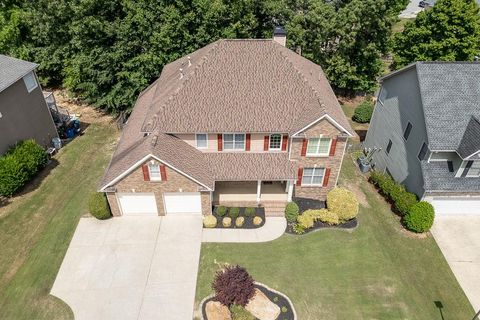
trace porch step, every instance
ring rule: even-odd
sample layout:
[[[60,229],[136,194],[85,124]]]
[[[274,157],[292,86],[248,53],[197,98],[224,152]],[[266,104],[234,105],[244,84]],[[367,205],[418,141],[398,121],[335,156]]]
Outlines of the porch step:
[[[263,202],[262,204],[264,207],[265,211],[265,215],[268,216],[283,217],[286,204],[286,202]]]

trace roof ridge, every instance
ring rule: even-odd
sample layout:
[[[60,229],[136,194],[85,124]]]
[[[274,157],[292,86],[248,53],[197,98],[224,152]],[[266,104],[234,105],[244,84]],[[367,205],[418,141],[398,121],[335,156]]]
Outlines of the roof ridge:
[[[280,50],[278,50],[280,54],[293,68],[300,77],[308,86],[312,91],[322,107],[325,112],[326,112],[325,105],[324,101],[321,98],[318,92],[310,83],[310,82],[304,75],[294,64],[288,57],[287,55],[282,53]],[[292,54],[296,54],[298,53],[294,53],[292,50]],[[289,49],[285,47],[286,50],[291,50]],[[299,57],[303,58],[301,55]]]
[[[208,59],[208,56],[217,48],[219,43],[223,41],[224,41],[224,39],[220,39],[212,43],[212,47],[198,60],[200,60],[194,67],[193,71],[189,76],[185,75],[183,80],[178,87],[166,100],[162,105],[160,105],[158,112],[156,112],[155,116],[159,117],[158,116],[160,112],[164,111],[166,106],[173,100],[191,79],[194,75],[195,76],[197,71],[203,66]]]

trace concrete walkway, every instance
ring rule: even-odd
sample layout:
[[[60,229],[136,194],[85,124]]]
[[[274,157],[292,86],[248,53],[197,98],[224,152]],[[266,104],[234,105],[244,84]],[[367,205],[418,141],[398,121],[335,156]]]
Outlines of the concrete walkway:
[[[160,319],[179,320],[192,319],[202,233],[202,216],[146,217],[124,217],[101,221],[91,218],[82,218],[77,228],[51,291],[51,293],[64,301],[72,308],[76,320],[89,319]]]
[[[203,229],[202,238],[202,242],[212,242],[235,243],[250,243],[271,241],[278,238],[284,234],[287,225],[285,217],[267,217],[264,226],[256,229]]]
[[[440,215],[435,217],[435,221],[431,232],[445,257],[449,265],[476,312],[480,309],[480,216],[468,215]]]

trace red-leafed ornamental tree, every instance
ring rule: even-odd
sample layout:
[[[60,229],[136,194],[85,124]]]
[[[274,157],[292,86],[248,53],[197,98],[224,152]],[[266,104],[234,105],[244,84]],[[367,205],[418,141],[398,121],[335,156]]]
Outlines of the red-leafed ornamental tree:
[[[215,299],[224,305],[229,306],[233,304],[245,306],[254,294],[254,280],[248,273],[245,268],[235,265],[237,266],[227,266],[225,269],[217,271],[212,287],[215,292]]]

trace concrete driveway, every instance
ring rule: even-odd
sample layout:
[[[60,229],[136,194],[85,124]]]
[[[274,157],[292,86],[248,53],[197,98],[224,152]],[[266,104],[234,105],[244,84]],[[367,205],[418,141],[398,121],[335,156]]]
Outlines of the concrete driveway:
[[[81,219],[50,293],[65,301],[72,309],[76,320],[89,319],[160,319],[179,320],[192,319],[197,275],[202,234],[202,215],[192,216],[144,217],[124,217],[101,221],[91,218]]]
[[[480,310],[480,216],[468,215],[446,215],[435,217],[435,222],[431,231],[436,241],[443,253],[449,265],[468,298],[473,307],[476,311]]]

